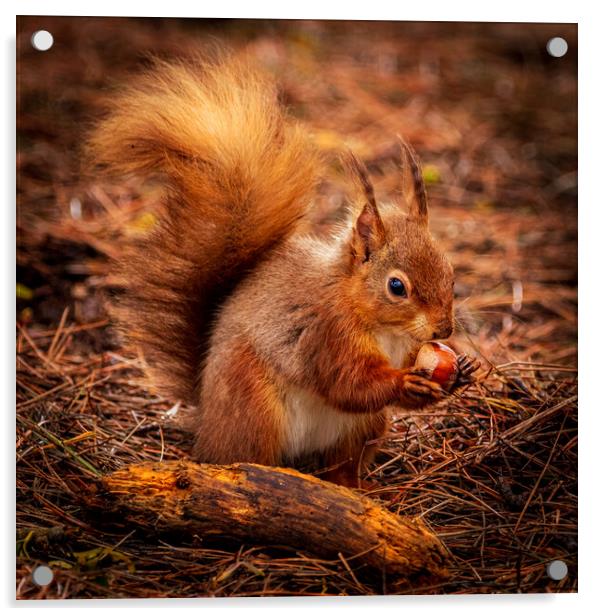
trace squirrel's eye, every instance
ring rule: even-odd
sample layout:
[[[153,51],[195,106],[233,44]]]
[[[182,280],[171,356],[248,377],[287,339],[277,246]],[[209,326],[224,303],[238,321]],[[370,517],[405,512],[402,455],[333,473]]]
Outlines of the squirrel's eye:
[[[399,278],[391,277],[388,282],[389,289],[392,294],[399,297],[407,297],[407,293],[406,288],[403,282]]]

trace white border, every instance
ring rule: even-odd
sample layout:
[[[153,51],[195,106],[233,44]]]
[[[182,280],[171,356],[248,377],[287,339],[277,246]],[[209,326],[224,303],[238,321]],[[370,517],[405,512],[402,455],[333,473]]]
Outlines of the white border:
[[[2,378],[9,394],[5,411],[5,446],[8,474],[6,505],[0,510],[6,535],[2,566],[3,596],[5,605],[28,610],[39,608],[53,612],[67,608],[110,607],[114,610],[181,607],[196,610],[233,609],[256,610],[285,609],[291,612],[333,610],[418,610],[422,613],[471,614],[525,613],[541,609],[547,616],[566,615],[568,610],[594,614],[600,602],[596,592],[602,585],[600,527],[597,523],[600,510],[600,443],[602,428],[599,394],[594,388],[599,375],[602,293],[600,246],[600,158],[602,101],[600,95],[600,12],[593,1],[535,2],[508,0],[498,3],[471,2],[467,0],[398,3],[382,0],[371,0],[358,6],[344,1],[331,2],[307,0],[285,4],[261,0],[205,2],[196,4],[179,0],[153,4],[119,0],[105,0],[93,3],[58,0],[51,2],[23,0],[4,6],[2,20],[4,60],[1,64],[3,91],[1,116],[6,129],[0,168],[5,198],[1,208],[4,264],[1,281],[7,298],[2,304],[6,318],[2,341]],[[15,170],[14,106],[15,14],[225,17],[410,20],[523,22],[528,21],[579,22],[579,195],[580,209],[579,232],[580,304],[579,308],[580,410],[580,440],[579,595],[513,596],[454,596],[432,597],[239,600],[152,600],[41,602],[14,602],[14,410],[14,192]],[[542,96],[551,96],[554,92],[542,92]]]
[[[387,0],[370,0],[370,2],[354,3],[338,0],[329,2],[314,0],[287,3],[264,0],[254,0],[250,2],[228,0],[193,4],[184,0],[172,0],[168,2],[152,4],[128,1],[110,0],[92,3],[85,3],[74,0],[55,0],[51,3],[40,0],[22,0],[17,3],[17,14],[43,15],[48,14],[63,15],[213,17],[313,19],[345,19],[441,21],[500,21],[513,22],[520,21],[577,22],[579,13],[578,5],[582,2],[527,2],[519,0],[506,0],[502,3],[486,3],[461,0],[452,3],[441,0],[432,0],[426,4],[415,2],[406,2],[395,4]]]

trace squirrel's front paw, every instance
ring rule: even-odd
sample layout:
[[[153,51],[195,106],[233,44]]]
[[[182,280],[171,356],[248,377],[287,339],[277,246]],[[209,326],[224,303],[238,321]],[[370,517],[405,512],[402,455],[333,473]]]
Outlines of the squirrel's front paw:
[[[403,387],[402,391],[403,395],[402,404],[407,406],[410,405],[413,407],[418,408],[432,404],[442,399],[446,394],[445,390],[437,383],[426,378],[426,371],[422,370],[413,370],[403,376]]]
[[[469,357],[465,354],[460,354],[457,359],[458,373],[452,389],[455,389],[462,386],[467,385],[475,381],[474,373],[480,368],[481,364],[477,359]]]

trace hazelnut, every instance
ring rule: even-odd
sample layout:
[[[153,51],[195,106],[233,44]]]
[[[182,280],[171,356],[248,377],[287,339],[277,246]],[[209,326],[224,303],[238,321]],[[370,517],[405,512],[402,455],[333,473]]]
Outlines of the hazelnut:
[[[426,371],[429,379],[441,385],[444,389],[448,390],[452,387],[458,376],[458,368],[457,357],[454,351],[449,347],[439,342],[430,342],[423,345],[418,352],[415,362],[415,367]]]

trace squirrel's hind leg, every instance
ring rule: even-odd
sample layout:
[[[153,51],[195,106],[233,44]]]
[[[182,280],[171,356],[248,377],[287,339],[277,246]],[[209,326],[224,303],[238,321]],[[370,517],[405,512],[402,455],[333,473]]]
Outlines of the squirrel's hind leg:
[[[323,473],[316,474],[322,479],[348,487],[364,489],[370,489],[374,486],[360,477],[367,467],[373,462],[379,447],[378,443],[370,442],[383,436],[387,429],[389,424],[387,413],[383,411],[375,414],[366,415],[364,421],[358,423],[357,427],[351,432],[342,437],[337,443],[322,454],[321,459],[323,468],[335,467]]]
[[[283,457],[283,408],[274,380],[267,367],[260,361],[250,343],[238,340],[224,345],[219,351],[212,354],[203,371],[198,419],[194,422],[195,440],[192,456],[200,462],[223,464],[246,462],[268,465],[280,465]]]

